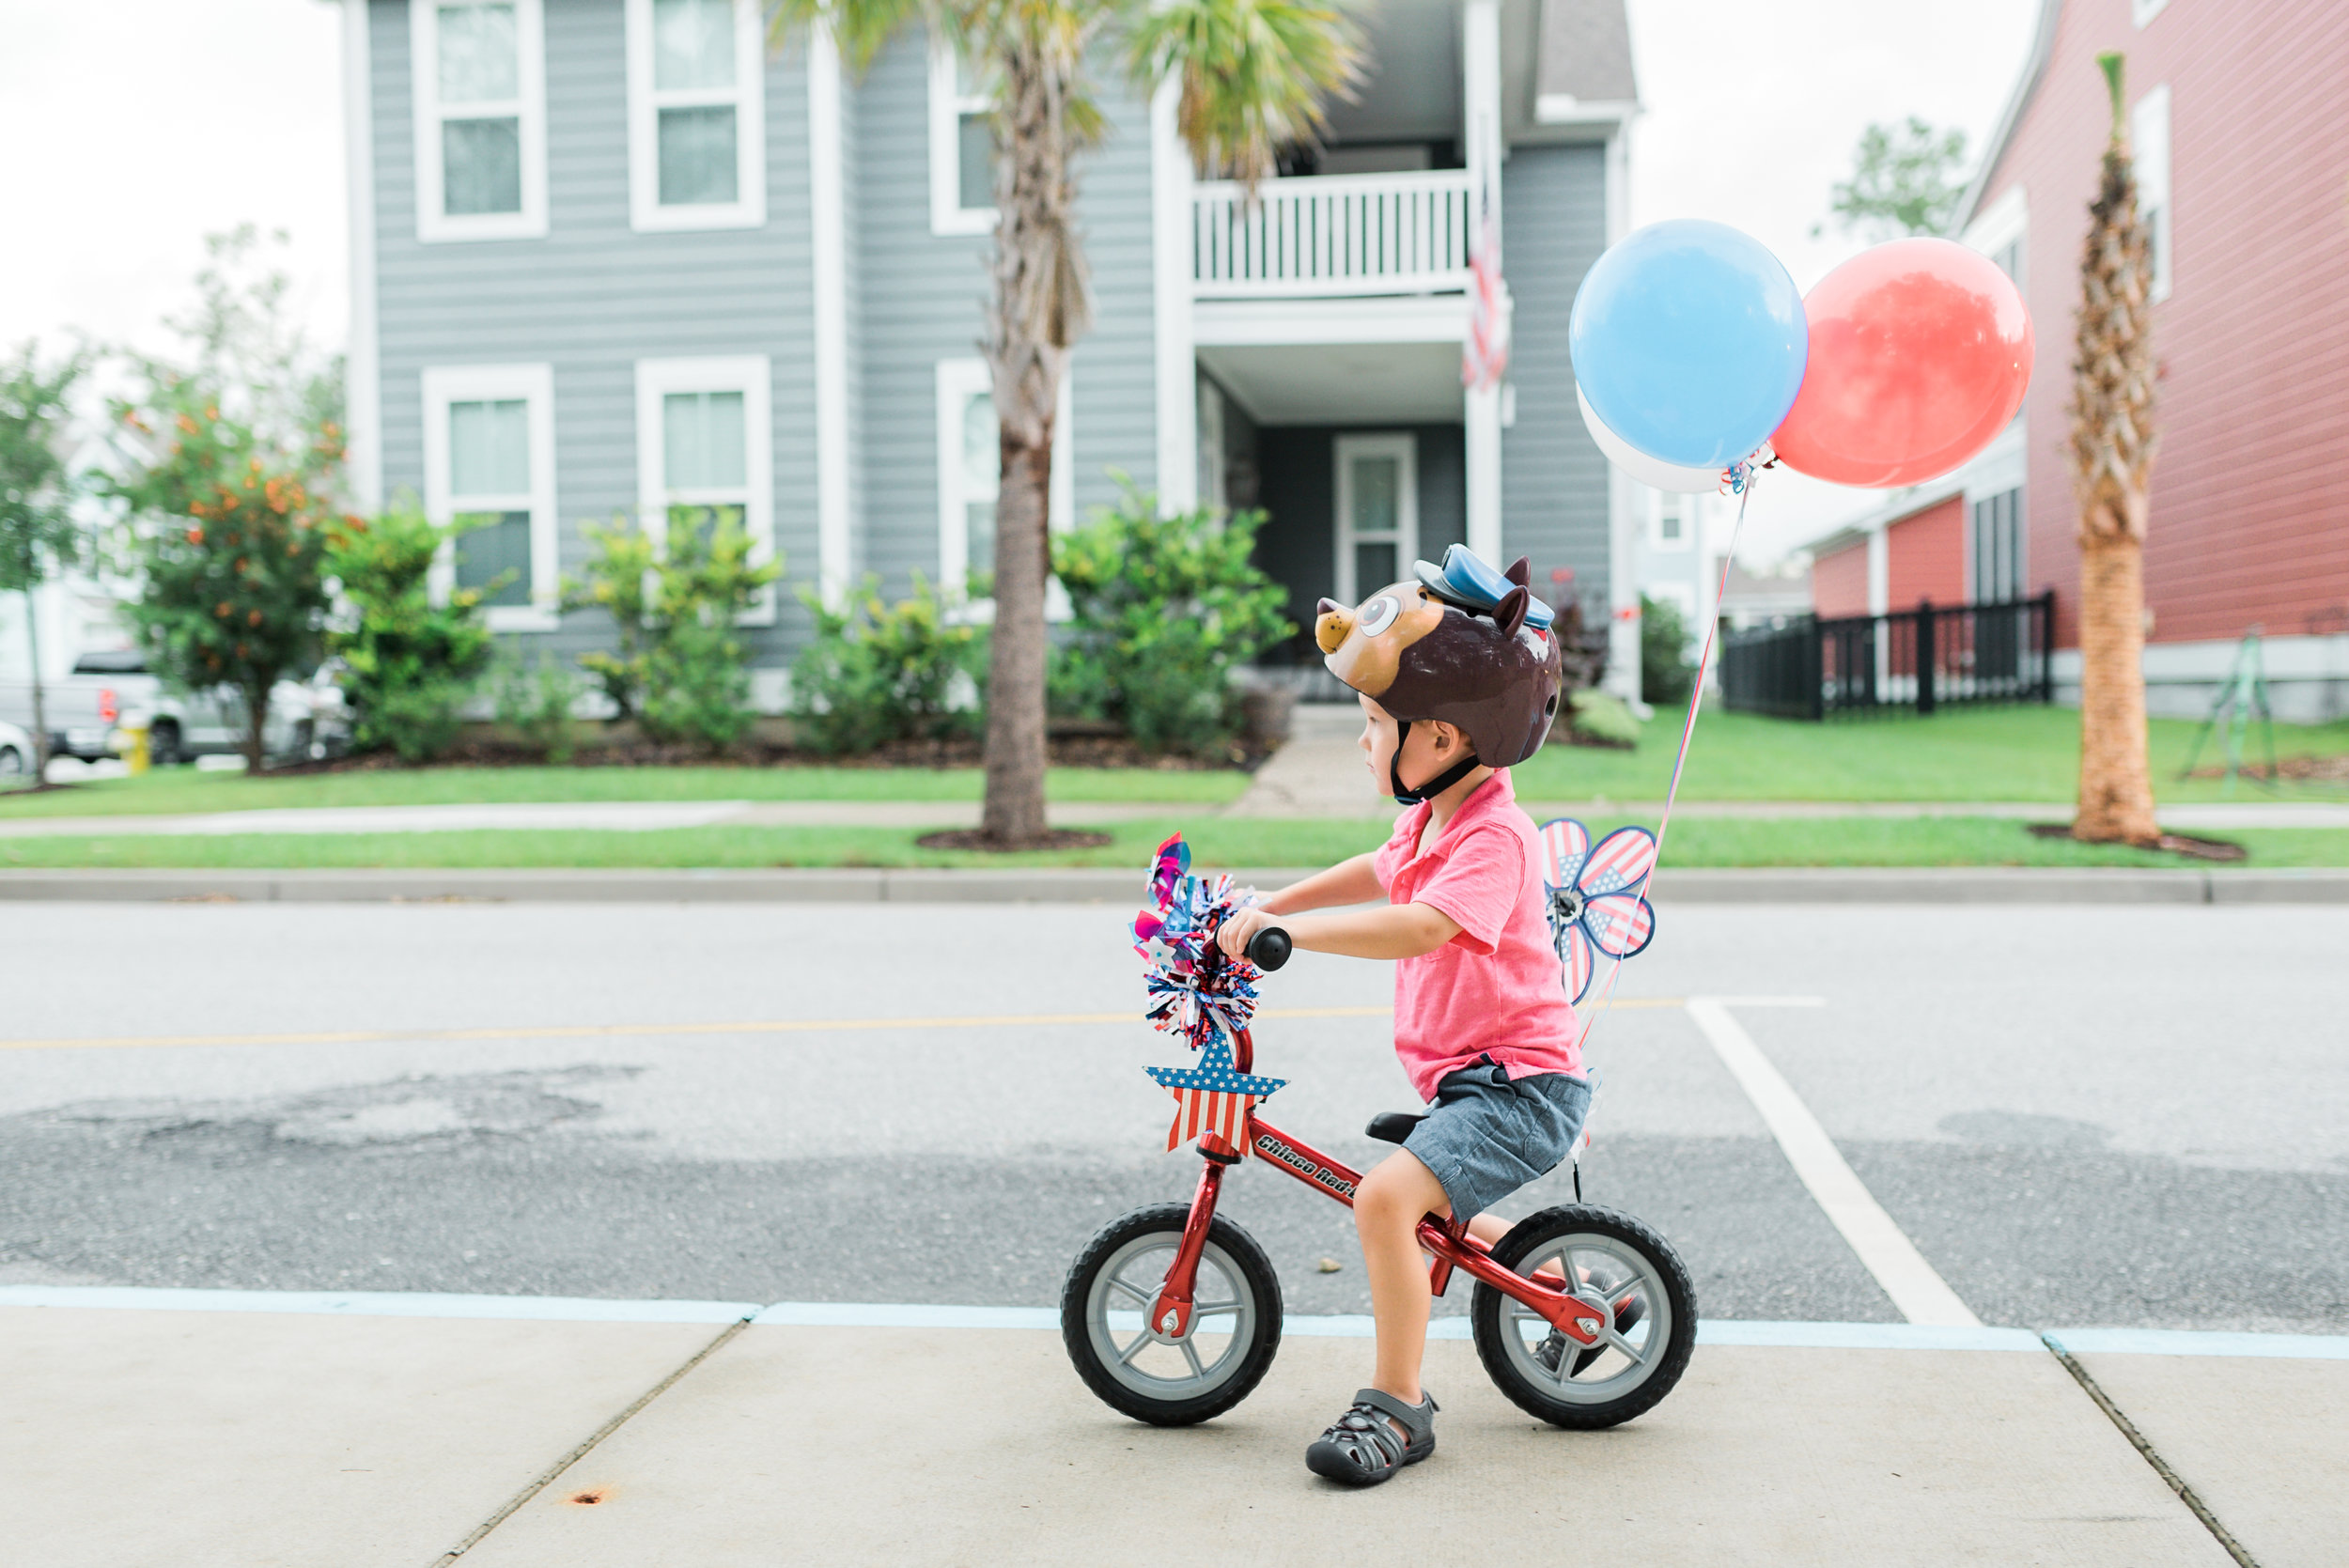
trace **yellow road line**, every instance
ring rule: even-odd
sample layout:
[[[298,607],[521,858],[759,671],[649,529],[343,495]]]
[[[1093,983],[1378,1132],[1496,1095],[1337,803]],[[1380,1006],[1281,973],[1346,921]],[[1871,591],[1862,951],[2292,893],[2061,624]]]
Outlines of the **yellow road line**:
[[[0,1040],[0,1050],[22,1050],[330,1045],[789,1033],[887,1030],[918,1030],[1139,1023],[1138,1013],[1125,1012],[913,1017],[492,1027],[452,1030],[371,1031],[162,1036],[133,1036]],[[1384,1005],[1263,1009],[1260,1016],[1268,1019],[1386,1017],[1392,1010]],[[1616,1008],[1680,1007],[1680,999],[1617,999]]]

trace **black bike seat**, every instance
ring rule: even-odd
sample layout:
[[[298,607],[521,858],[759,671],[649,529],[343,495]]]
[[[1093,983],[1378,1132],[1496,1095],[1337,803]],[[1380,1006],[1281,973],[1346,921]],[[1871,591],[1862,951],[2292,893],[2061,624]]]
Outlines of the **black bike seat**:
[[[1424,1113],[1385,1112],[1373,1117],[1366,1128],[1366,1136],[1372,1139],[1398,1144],[1404,1143],[1415,1126],[1424,1119]]]

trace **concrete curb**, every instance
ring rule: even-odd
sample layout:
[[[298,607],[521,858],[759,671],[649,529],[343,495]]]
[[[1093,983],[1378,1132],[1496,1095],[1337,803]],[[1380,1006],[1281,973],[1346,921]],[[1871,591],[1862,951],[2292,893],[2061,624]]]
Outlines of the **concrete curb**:
[[[0,902],[655,902],[921,903],[1131,902],[1141,895],[1140,872],[1109,868],[964,870],[843,868],[731,870],[533,870],[523,869],[249,871],[90,869],[0,872]],[[2349,904],[2349,869],[2277,870],[1968,868],[1667,868],[1655,890],[1658,904]],[[1274,888],[1307,874],[1294,867],[1236,870],[1241,883]]]

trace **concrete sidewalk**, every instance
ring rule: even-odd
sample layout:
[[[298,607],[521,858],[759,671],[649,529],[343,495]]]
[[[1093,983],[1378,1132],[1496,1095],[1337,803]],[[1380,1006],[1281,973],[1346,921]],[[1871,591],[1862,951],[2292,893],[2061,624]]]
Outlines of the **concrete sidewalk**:
[[[1044,1564],[1348,1561],[1392,1556],[1449,1563],[1510,1552],[1599,1562],[2228,1565],[2230,1553],[2162,1478],[2166,1467],[2263,1568],[2331,1565],[2349,1519],[2339,1480],[2348,1463],[2349,1341],[2075,1330],[2062,1336],[2078,1364],[2153,1451],[2144,1456],[2052,1353],[2022,1330],[1920,1330],[1894,1325],[1710,1324],[1681,1387],[1653,1413],[1608,1434],[1566,1434],[1529,1421],[1493,1389],[1456,1327],[1430,1344],[1427,1381],[1442,1401],[1441,1450],[1429,1465],[1369,1494],[1348,1494],[1307,1475],[1299,1453],[1366,1373],[1369,1346],[1340,1320],[1294,1320],[1268,1380],[1235,1412],[1196,1429],[1153,1430],[1112,1414],[1078,1383],[1047,1312],[1000,1308],[754,1309],[745,1304],[553,1302],[469,1297],[301,1297],[0,1288],[0,1499],[10,1560],[54,1567],[489,1564]]]

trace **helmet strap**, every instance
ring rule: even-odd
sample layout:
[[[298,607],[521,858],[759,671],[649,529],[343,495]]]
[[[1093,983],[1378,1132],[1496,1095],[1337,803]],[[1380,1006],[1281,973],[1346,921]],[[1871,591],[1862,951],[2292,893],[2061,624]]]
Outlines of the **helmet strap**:
[[[1390,782],[1393,798],[1399,805],[1412,805],[1423,802],[1442,793],[1468,776],[1480,763],[1472,751],[1458,763],[1415,788],[1408,788],[1401,779],[1399,771],[1400,755],[1410,730],[1411,720],[1398,720],[1398,731],[1395,750],[1390,759]]]

